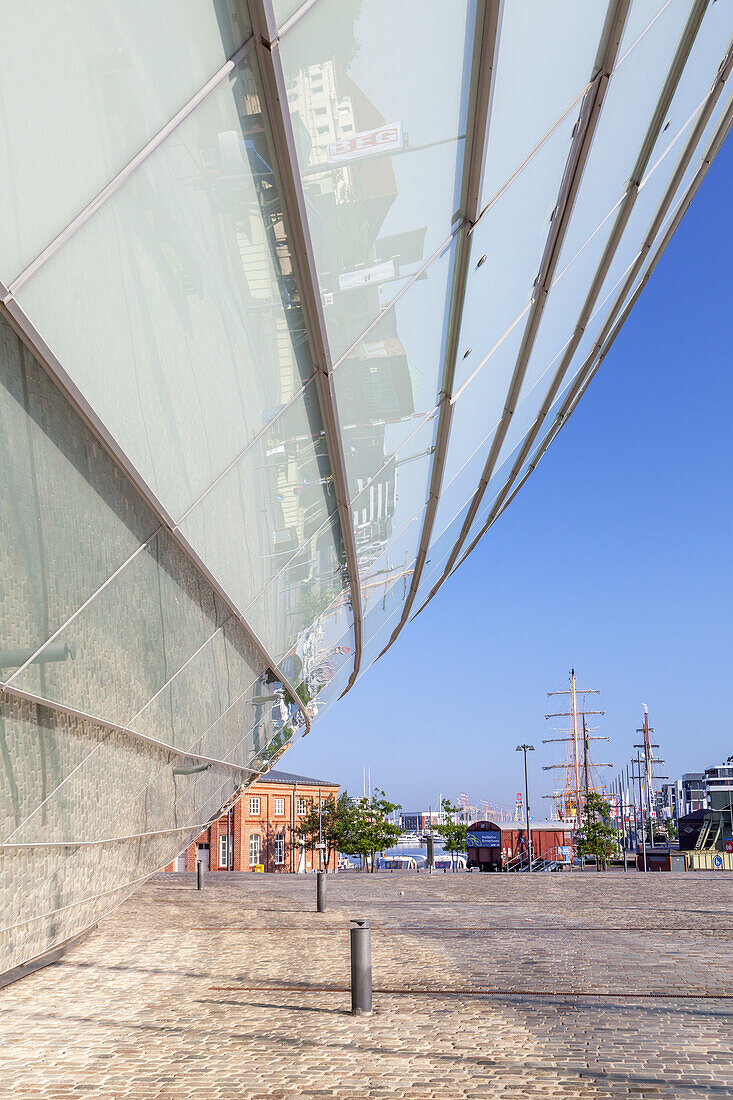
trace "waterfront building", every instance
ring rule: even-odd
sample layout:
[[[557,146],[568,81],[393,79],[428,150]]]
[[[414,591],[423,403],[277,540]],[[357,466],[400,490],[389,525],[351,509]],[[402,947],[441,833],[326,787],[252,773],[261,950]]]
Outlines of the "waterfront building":
[[[704,780],[708,806],[715,810],[730,810],[733,805],[733,758],[724,764],[707,767],[704,773]]]
[[[676,822],[679,816],[678,811],[680,796],[678,789],[678,781],[662,783],[659,795],[659,809],[658,818],[663,821],[668,820]]]
[[[679,811],[678,816],[686,816],[699,810],[706,809],[709,805],[708,790],[706,785],[704,772],[692,772],[683,774],[678,782],[678,803]]]
[[[532,472],[590,384],[700,185],[730,126],[732,3],[571,0],[502,4],[495,0],[315,0],[158,0],[154,3],[7,4],[0,43],[2,123],[0,252],[0,973],[37,959],[84,930],[221,818],[222,807],[261,776],[377,660],[485,534]]]
[[[298,835],[298,826],[305,816],[318,807],[338,798],[339,785],[328,781],[273,770],[247,788],[245,793],[232,798],[222,814],[167,867],[166,871],[194,871],[198,860],[202,861],[205,870],[213,872],[229,870],[304,873],[321,869],[318,852]],[[328,851],[327,871],[337,871],[337,851]]]

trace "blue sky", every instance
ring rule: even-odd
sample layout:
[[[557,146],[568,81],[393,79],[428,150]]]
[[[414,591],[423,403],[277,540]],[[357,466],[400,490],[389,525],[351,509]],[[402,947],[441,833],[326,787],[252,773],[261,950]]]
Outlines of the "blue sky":
[[[439,793],[453,797],[462,792],[511,805],[522,784],[520,741],[533,742],[530,776],[533,817],[544,817],[550,804],[538,802],[553,786],[541,766],[558,758],[540,743],[552,734],[544,713],[564,708],[549,704],[545,692],[565,688],[571,664],[581,685],[601,689],[599,731],[612,740],[598,743],[597,757],[620,765],[630,757],[646,701],[669,776],[697,769],[733,753],[731,643],[733,612],[730,578],[733,519],[731,492],[733,383],[731,353],[733,223],[730,212],[733,142],[727,141],[605,363],[573,417],[515,501],[426,611],[407,627],[394,647],[282,762],[290,770],[335,780],[360,793],[363,767],[371,767],[372,780],[406,808],[436,802]]]

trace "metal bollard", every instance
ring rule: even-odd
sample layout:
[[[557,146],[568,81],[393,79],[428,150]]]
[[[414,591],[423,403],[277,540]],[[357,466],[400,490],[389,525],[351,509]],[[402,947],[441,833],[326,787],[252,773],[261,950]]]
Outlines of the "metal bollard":
[[[326,873],[320,870],[317,874],[317,912],[321,913],[326,911]]]
[[[204,885],[204,872],[203,863],[201,860],[197,860],[196,868],[197,880],[197,890],[202,890]]]
[[[372,978],[371,955],[371,938],[369,921],[365,919],[352,919],[350,931],[351,967],[351,1014],[356,1015],[372,1014]]]

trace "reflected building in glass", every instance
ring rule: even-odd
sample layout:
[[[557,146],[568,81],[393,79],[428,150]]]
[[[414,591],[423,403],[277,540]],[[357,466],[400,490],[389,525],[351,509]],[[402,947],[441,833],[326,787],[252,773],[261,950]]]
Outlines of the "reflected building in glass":
[[[60,6],[31,0],[8,13],[0,46],[2,107],[0,253],[0,974],[32,961],[87,928],[198,835],[229,798],[268,768],[386,649],[475,546],[529,476],[589,385],[704,177],[731,124],[732,7],[696,0],[459,1],[448,8],[437,0],[161,0],[157,3],[75,0]]]

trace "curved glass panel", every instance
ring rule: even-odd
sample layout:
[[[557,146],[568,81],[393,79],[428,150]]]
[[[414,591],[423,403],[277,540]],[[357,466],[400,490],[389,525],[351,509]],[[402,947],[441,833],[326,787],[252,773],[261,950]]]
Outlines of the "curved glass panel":
[[[158,528],[158,521],[130,485],[2,317],[0,322],[0,561],[2,568],[3,612],[0,616],[0,680],[8,680],[90,596],[146,542]],[[56,647],[52,660],[68,660],[72,653]],[[43,687],[45,664],[37,666],[38,686]]]
[[[262,109],[259,77],[247,57],[135,171],[118,191],[20,289],[16,297],[92,407],[175,520],[180,517],[241,452],[254,435],[278,413],[312,371],[293,270]]]
[[[391,461],[393,457],[421,427],[438,403],[443,377],[447,305],[455,250],[451,244],[384,314],[333,372],[351,499]]]
[[[468,275],[455,372],[454,394],[475,372],[482,375],[500,347],[524,324],[523,313],[529,306],[550,230],[551,218],[556,205],[579,111],[579,107],[564,119],[545,144],[538,150],[512,183],[485,212],[471,235],[471,264]]]
[[[320,292],[332,358],[335,362],[363,333],[393,293],[394,281],[416,273],[450,235],[459,201],[475,3],[471,0],[455,0],[448,16],[442,0],[368,0],[320,0],[284,36],[280,48]]]
[[[606,0],[564,0],[549,5],[542,0],[525,0],[521,3],[506,3],[503,7],[492,109],[489,126],[486,165],[481,200],[482,209],[491,201],[583,92],[592,75],[593,61],[600,42],[608,7]]]
[[[313,534],[337,508],[326,438],[321,420],[316,388],[313,382],[276,417],[236,463],[216,483],[179,524],[183,534],[238,608],[247,608],[270,581],[282,571]]]
[[[0,276],[8,285],[201,88],[252,33],[245,3],[227,0],[129,0],[72,0],[59,4],[36,0],[6,6],[0,43],[0,101],[3,105],[3,152],[0,158],[0,192],[4,196],[0,216]]]

